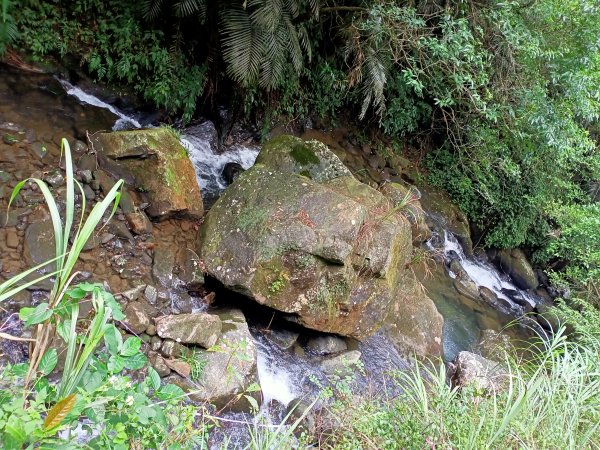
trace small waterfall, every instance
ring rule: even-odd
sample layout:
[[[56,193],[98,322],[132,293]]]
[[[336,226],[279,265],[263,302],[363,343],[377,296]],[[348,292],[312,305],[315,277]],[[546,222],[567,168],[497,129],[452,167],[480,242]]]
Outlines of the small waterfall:
[[[491,290],[500,298],[513,302],[509,297],[505,294],[506,290],[518,292],[522,298],[526,300],[534,308],[537,302],[528,292],[521,290],[517,287],[498,271],[495,267],[488,263],[467,258],[462,247],[454,235],[444,229],[444,257],[449,260],[457,256],[461,265],[472,281],[479,287],[485,287]],[[453,278],[457,276],[449,270],[449,276]]]
[[[254,164],[260,150],[258,146],[233,144],[220,154],[217,150],[217,132],[212,122],[207,121],[200,124],[186,128],[183,132],[181,139],[181,143],[188,151],[189,156],[195,167],[199,183],[204,200],[209,204],[215,201],[221,193],[227,186],[222,176],[225,165],[229,163],[238,163],[246,170]]]
[[[65,90],[67,94],[75,97],[80,101],[89,105],[109,110],[111,112],[118,117],[118,118],[113,127],[113,131],[114,131],[132,128],[141,128],[142,126],[135,118],[128,116],[113,106],[109,104],[73,85],[67,81],[59,78],[58,80]]]

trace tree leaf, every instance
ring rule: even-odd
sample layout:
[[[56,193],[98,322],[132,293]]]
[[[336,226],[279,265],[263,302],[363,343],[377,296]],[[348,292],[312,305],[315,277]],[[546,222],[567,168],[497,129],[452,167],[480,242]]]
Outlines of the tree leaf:
[[[129,357],[133,356],[139,352],[141,345],[141,339],[137,337],[129,337],[124,343],[122,348],[120,354],[125,357]]]
[[[125,367],[131,370],[138,370],[144,367],[147,362],[147,358],[144,354],[140,353],[136,353],[136,354],[130,357],[123,358]]]
[[[106,329],[104,336],[104,340],[107,348],[112,355],[118,355],[123,347],[123,342],[122,337],[118,329],[113,325],[109,325]]]
[[[158,373],[154,368],[150,367],[148,369],[148,378],[150,385],[154,390],[158,390],[161,386],[161,382],[160,377]]]
[[[72,409],[75,405],[77,398],[76,394],[71,394],[57,403],[48,413],[43,426],[44,430],[49,430],[54,428],[60,425],[63,420]]]
[[[57,350],[54,348],[50,348],[52,349],[47,350],[41,359],[39,364],[38,369],[44,376],[49,374],[53,371],[56,366],[58,362]]]
[[[160,388],[157,393],[157,397],[162,400],[167,400],[179,397],[181,397],[185,394],[182,388],[172,384],[168,384]]]
[[[258,412],[259,410],[259,406],[257,400],[253,397],[249,395],[244,395],[245,398],[249,403],[253,411]]]
[[[20,319],[25,322],[25,326],[29,326],[41,323],[45,321],[52,316],[53,310],[49,308],[48,303],[42,303],[33,308],[21,308],[19,315]]]

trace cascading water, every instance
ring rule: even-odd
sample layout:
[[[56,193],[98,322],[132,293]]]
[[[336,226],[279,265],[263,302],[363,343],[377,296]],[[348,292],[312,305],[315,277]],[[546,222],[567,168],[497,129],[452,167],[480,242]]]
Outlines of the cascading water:
[[[134,128],[141,128],[142,126],[135,118],[128,116],[118,109],[111,105],[73,85],[67,81],[59,78],[58,80],[65,90],[67,94],[75,97],[80,101],[89,105],[109,110],[111,112],[118,117],[118,118],[113,127],[113,131]]]
[[[462,247],[454,235],[446,230],[444,230],[444,256],[448,259],[458,257],[461,265],[474,283],[479,287],[483,286],[489,289],[499,297],[511,302],[513,301],[504,292],[509,291],[518,292],[522,298],[526,300],[534,308],[537,302],[529,293],[518,288],[504,276],[492,265],[482,261],[474,260],[467,258]],[[457,275],[449,269],[449,276],[453,278]],[[516,309],[518,304],[514,304]]]
[[[212,122],[207,121],[200,124],[189,127],[184,130],[181,139],[181,143],[188,151],[189,156],[195,167],[200,187],[205,203],[212,204],[220,194],[227,186],[222,174],[224,167],[229,163],[238,163],[245,169],[250,168],[254,163],[259,152],[259,147],[252,145],[243,145],[235,144],[227,148],[222,154],[217,151],[217,132]]]

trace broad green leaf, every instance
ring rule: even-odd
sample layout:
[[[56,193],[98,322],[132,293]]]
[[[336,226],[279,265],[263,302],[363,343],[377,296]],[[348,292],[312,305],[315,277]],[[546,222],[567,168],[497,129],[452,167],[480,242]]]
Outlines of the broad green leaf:
[[[156,394],[159,399],[163,400],[167,400],[181,397],[185,394],[182,388],[172,384],[167,385],[163,386],[158,390]]]
[[[38,369],[43,375],[47,375],[51,373],[54,369],[58,363],[58,359],[57,352],[55,348],[50,348],[52,349],[47,350],[41,359],[39,364]]]
[[[63,340],[64,342],[68,342],[70,338],[71,321],[69,318],[58,323],[56,330],[58,334]]]
[[[125,357],[131,357],[135,355],[139,352],[141,345],[141,339],[137,337],[129,337],[124,343],[122,348],[120,354]]]
[[[118,355],[114,355],[109,358],[109,359],[107,367],[109,372],[114,374],[119,373],[125,368],[126,364],[126,358],[124,358]]]
[[[151,420],[157,415],[156,411],[153,407],[144,405],[140,409],[137,415],[138,419],[139,419],[140,423],[145,424],[143,425],[150,423]]]
[[[125,367],[131,370],[137,370],[141,369],[145,366],[147,362],[147,357],[141,353],[137,353],[130,357],[123,358],[124,360]]]
[[[26,326],[30,326],[36,324],[44,322],[52,316],[53,311],[49,307],[48,303],[42,303],[33,308],[22,308],[19,313],[19,318],[24,321]]]
[[[253,397],[249,395],[244,395],[245,398],[249,403],[251,407],[251,408],[254,412],[258,412],[259,410],[259,406],[257,400]]]
[[[111,310],[113,319],[119,321],[126,319],[122,311],[120,306],[111,293],[102,290],[100,293],[107,307]]]
[[[78,286],[76,288],[70,289],[66,291],[66,295],[76,300],[84,298],[87,294],[88,292],[82,289]]]
[[[148,379],[151,387],[155,390],[159,389],[161,385],[160,377],[156,370],[154,368],[150,367],[148,369]]]
[[[122,337],[119,331],[113,324],[107,326],[104,336],[104,340],[107,348],[112,355],[118,355],[123,347],[123,342]]]

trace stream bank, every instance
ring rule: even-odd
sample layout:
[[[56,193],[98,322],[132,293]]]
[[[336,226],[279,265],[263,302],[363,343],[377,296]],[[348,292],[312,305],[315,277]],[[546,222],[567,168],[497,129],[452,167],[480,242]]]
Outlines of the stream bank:
[[[259,381],[264,405],[275,401],[284,406],[315,392],[327,383],[332,373],[345,367],[341,353],[364,369],[358,370],[357,391],[370,390],[382,396],[380,386],[392,386],[389,373],[410,366],[409,352],[401,352],[382,331],[362,340],[320,334],[292,324],[274,310],[258,307],[212,280],[205,281],[195,250],[197,233],[203,229],[199,214],[181,214],[181,210],[158,216],[148,211],[150,186],[130,183],[128,197],[115,217],[82,254],[79,279],[104,281],[119,295],[128,318],[123,327],[126,332],[141,335],[151,360],[164,377],[177,382],[179,376],[165,362],[185,350],[175,335],[160,330],[151,320],[159,316],[219,317],[222,334],[237,347],[233,351],[223,344],[227,358],[213,358],[215,391],[232,355],[241,350],[251,358],[251,364],[241,364],[236,370],[248,375],[241,384],[232,384],[227,394],[219,394],[217,399],[230,407],[227,395],[234,397]],[[0,192],[1,207],[5,208],[10,191],[17,181],[38,172],[56,193],[61,193],[60,138],[67,137],[77,155],[78,175],[88,202],[94,202],[111,183],[111,172],[87,140],[88,136],[127,123],[136,128],[137,121],[93,97],[46,76],[3,72],[0,81],[0,94],[8,101],[0,107],[0,118],[3,140],[0,155],[0,169],[3,183]],[[415,219],[409,240],[418,245],[417,255],[427,255],[430,265],[418,264],[413,254],[407,261],[444,317],[443,346],[445,359],[452,360],[460,351],[475,348],[483,330],[498,330],[525,311],[530,293],[524,293],[489,264],[473,257],[467,225],[456,210],[444,216],[427,208],[427,199],[437,194],[409,187],[411,208],[427,210],[426,227]],[[40,193],[28,186],[9,214],[9,222],[0,227],[1,273],[6,278],[52,256],[51,233]],[[194,165],[206,207],[212,206],[227,184],[221,175],[226,164],[235,163],[248,170],[254,163],[260,146],[240,131],[239,141],[220,151],[214,140],[214,126],[205,121],[183,130],[180,139]],[[386,180],[407,187],[407,179],[413,168],[403,160],[401,167],[373,154],[369,148],[355,148],[340,132],[304,131],[303,137],[326,142],[339,159],[360,179],[374,185]],[[37,286],[28,293],[8,303],[3,316],[16,333],[19,325],[13,316],[21,306],[34,305],[47,294],[46,286]],[[12,362],[26,359],[28,350],[22,345],[11,350],[3,339],[3,352]],[[190,340],[190,347],[212,347],[219,342]],[[312,214],[301,218],[310,229],[316,220]],[[487,303],[483,299],[482,286],[493,292]],[[516,293],[523,297],[522,305],[512,300]],[[144,156],[129,154],[127,160]],[[217,400],[206,395],[199,400]]]

